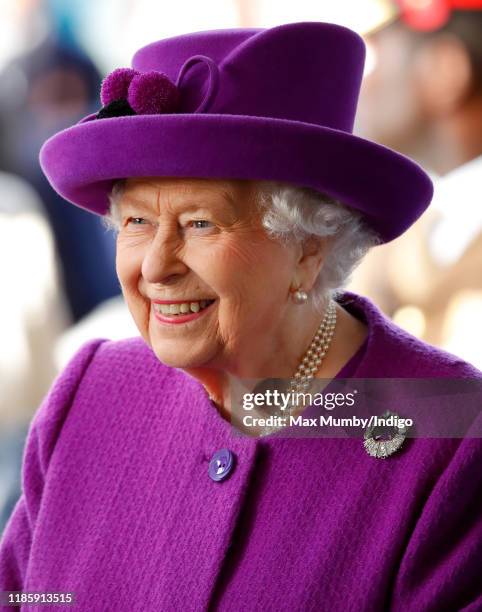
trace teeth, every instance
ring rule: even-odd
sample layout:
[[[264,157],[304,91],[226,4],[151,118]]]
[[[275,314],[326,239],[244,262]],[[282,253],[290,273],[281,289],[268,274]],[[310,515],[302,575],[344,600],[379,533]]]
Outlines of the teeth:
[[[156,311],[164,315],[172,316],[172,315],[176,316],[180,314],[186,314],[191,312],[196,313],[210,304],[212,300],[201,300],[197,302],[182,303],[172,304],[154,304]]]

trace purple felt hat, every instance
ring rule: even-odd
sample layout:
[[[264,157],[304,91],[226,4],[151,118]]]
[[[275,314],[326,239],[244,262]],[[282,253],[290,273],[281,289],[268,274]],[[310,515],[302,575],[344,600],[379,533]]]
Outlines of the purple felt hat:
[[[401,234],[427,209],[434,191],[428,175],[413,161],[385,147],[352,134],[357,102],[364,67],[365,47],[361,37],[345,27],[321,22],[300,22],[270,28],[232,29],[204,31],[169,38],[147,45],[135,54],[130,68],[116,70],[104,80],[101,95],[102,109],[70,128],[56,134],[43,145],[40,154],[41,166],[54,189],[68,201],[97,214],[105,214],[109,205],[108,198],[114,179],[149,176],[268,180],[284,181],[321,191],[362,212],[368,222],[386,243]]]

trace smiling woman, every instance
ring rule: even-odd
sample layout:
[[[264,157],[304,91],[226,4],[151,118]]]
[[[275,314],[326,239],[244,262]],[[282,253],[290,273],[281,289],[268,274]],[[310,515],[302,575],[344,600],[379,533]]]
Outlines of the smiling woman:
[[[378,235],[364,223],[361,215],[325,195],[291,185],[252,181],[164,178],[122,180],[114,185],[110,198],[110,210],[104,219],[106,224],[117,231],[117,272],[127,304],[141,334],[163,363],[184,369],[199,378],[225,414],[229,413],[230,391],[224,373],[244,378],[274,375],[287,379],[296,369],[300,355],[319,324],[319,318],[333,297],[340,293],[354,267],[368,249],[379,241]],[[338,307],[340,315],[333,349],[316,372],[319,378],[336,373],[361,345],[366,336],[366,325]],[[312,293],[312,307],[302,309],[287,298],[301,286]],[[340,351],[338,339],[342,334],[345,339]]]
[[[0,545],[0,590],[74,591],[79,610],[267,610],[399,611],[480,609],[480,489],[482,450],[475,420],[465,438],[406,438],[399,432],[390,440],[368,440],[339,429],[330,435],[320,431],[312,413],[302,411],[302,439],[273,417],[275,430],[246,435],[237,428],[235,389],[247,381],[257,391],[275,378],[293,390],[309,391],[316,381],[331,387],[355,379],[482,378],[470,364],[417,340],[393,324],[370,300],[343,290],[351,272],[370,247],[398,238],[425,211],[433,192],[429,178],[414,162],[351,133],[363,66],[364,44],[354,32],[332,24],[309,22],[264,29],[214,30],[159,41],[137,52],[132,68],[117,69],[103,83],[100,111],[53,137],[42,148],[41,163],[53,186],[68,200],[102,217],[117,233],[117,272],[124,298],[141,336],[121,341],[94,339],[83,347],[60,376],[32,421],[23,465],[24,489]]]

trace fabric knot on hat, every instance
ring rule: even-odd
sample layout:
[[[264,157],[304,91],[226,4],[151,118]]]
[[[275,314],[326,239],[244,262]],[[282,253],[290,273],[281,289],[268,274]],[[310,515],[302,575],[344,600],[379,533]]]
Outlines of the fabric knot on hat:
[[[103,106],[97,114],[95,119],[134,115],[146,115],[170,113],[177,112],[180,97],[178,87],[162,72],[153,70],[143,73],[131,68],[118,68],[109,74],[102,82],[100,95]]]

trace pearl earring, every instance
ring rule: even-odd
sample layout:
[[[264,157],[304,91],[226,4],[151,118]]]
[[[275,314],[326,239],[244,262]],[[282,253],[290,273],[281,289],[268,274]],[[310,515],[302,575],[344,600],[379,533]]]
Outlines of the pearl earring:
[[[302,304],[306,303],[307,299],[308,299],[308,295],[305,291],[298,289],[292,294],[292,295],[294,303],[301,305]]]

